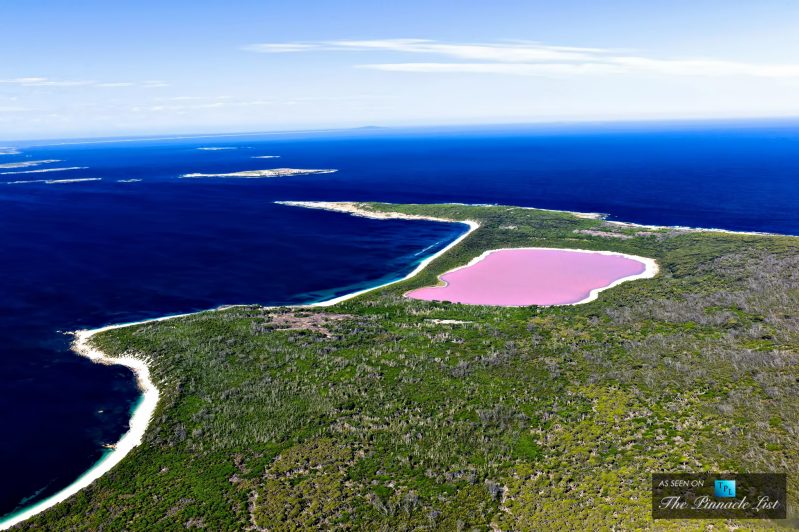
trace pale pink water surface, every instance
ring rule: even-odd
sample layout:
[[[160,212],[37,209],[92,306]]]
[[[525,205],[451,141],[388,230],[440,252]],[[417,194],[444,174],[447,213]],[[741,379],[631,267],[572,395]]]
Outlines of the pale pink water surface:
[[[446,273],[440,277],[448,284],[444,286],[419,288],[406,293],[408,297],[430,301],[447,301],[468,304],[506,306],[546,305],[558,305],[575,303],[588,298],[592,290],[606,287],[618,280],[643,273],[647,266],[641,261],[623,256],[565,250],[535,249],[504,249],[491,252],[477,263]]]

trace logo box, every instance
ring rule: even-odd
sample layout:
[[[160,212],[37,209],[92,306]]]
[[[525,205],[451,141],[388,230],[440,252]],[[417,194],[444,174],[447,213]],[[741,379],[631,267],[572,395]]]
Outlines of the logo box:
[[[732,498],[736,497],[736,480],[720,480],[718,479],[714,481],[714,496],[718,498]]]
[[[678,474],[657,473],[652,475],[652,515],[654,519],[713,519],[717,518],[758,519],[785,519],[787,514],[787,479],[785,474],[760,473],[754,474],[728,474],[724,473]]]

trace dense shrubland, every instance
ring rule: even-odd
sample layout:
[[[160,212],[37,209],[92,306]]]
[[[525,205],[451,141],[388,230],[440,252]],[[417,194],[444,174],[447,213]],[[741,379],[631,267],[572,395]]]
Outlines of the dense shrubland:
[[[94,339],[106,352],[147,354],[163,397],[144,443],[115,469],[82,493],[22,526],[52,529],[244,529],[293,530],[314,528],[483,530],[492,527],[505,530],[698,529],[741,525],[733,523],[651,521],[648,475],[657,471],[772,471],[789,473],[789,493],[797,493],[799,457],[799,238],[629,228],[560,213],[502,207],[371,205],[375,209],[480,220],[482,227],[413,279],[325,309],[272,309],[240,307],[111,331]],[[489,247],[540,246],[615,250],[657,258],[662,272],[654,279],[626,283],[603,293],[596,302],[572,307],[493,308],[410,301],[401,296],[406,290],[434,282],[437,274],[466,262]],[[745,527],[775,527],[776,523],[746,522]]]

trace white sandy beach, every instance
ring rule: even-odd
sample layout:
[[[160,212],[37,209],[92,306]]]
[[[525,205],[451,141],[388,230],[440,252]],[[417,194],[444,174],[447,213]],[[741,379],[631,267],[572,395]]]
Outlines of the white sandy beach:
[[[97,329],[76,331],[73,346],[74,351],[98,363],[124,365],[132,370],[142,391],[142,397],[131,418],[129,430],[122,436],[113,449],[74,482],[57,493],[0,522],[0,530],[5,530],[65,500],[82,490],[114,467],[137,446],[141,444],[144,435],[159,401],[160,392],[151,379],[147,359],[131,356],[111,357],[91,345],[90,340],[95,334],[119,328],[189,316],[198,313],[187,313],[134,322],[106,326]],[[362,208],[357,202],[325,202],[283,201],[278,203],[289,206],[329,210],[367,218],[384,219],[426,220],[453,223],[462,223],[468,226],[467,231],[438,252],[424,259],[412,272],[400,279],[310,305],[298,305],[295,307],[328,307],[378,289],[410,279],[417,275],[430,263],[457,245],[479,228],[479,222],[468,220],[455,220],[426,216],[374,211]],[[595,300],[600,292],[627,281],[654,277],[658,272],[658,266],[654,259],[607,251],[568,249],[571,251],[620,255],[645,263],[645,272],[618,280],[607,286],[593,290],[587,298],[573,304],[582,304]],[[472,260],[466,267],[483,259],[491,250]],[[571,213],[593,218],[599,217],[594,213]],[[239,305],[226,305],[211,310],[223,310]],[[562,249],[558,248],[536,248],[541,249]],[[634,224],[627,225],[645,227]]]
[[[276,201],[275,203],[285,205],[347,213],[357,216],[380,219],[414,219],[456,222],[456,220],[447,220],[434,217],[368,210],[361,207],[359,202],[339,201],[341,202],[316,201]],[[531,207],[519,207],[491,204],[473,204],[449,202],[447,205],[455,205],[489,207],[506,207],[510,209],[523,209],[570,214],[576,217],[586,219],[602,219],[605,215],[598,213],[594,213],[549,209],[543,209]]]
[[[461,242],[479,227],[478,223],[474,221],[459,221],[470,228],[463,234],[438,252],[421,261],[415,269],[403,278],[338,297],[306,306],[317,307],[328,307],[359,296],[372,291],[407,280],[415,276],[434,260]],[[424,218],[428,220],[445,221],[456,223],[454,221],[431,218]]]
[[[624,282],[655,277],[659,271],[659,267],[655,259],[617,252],[567,248],[552,248],[538,247],[536,248],[500,248],[486,251],[465,265],[446,272],[448,273],[471,266],[479,262],[493,252],[508,249],[531,249],[569,251],[620,256],[643,263],[646,267],[642,273],[621,278],[606,286],[591,290],[587,297],[570,305],[584,304],[596,300],[601,292],[619,285]],[[458,222],[457,220],[445,219],[434,217],[398,213],[374,211],[362,208],[357,202],[292,201],[279,201],[275,203],[283,205],[326,210],[351,214],[355,216],[377,219],[392,219],[425,220],[447,222]],[[374,287],[312,305],[321,307],[334,305],[375,289],[406,280],[416,275],[436,258],[456,245],[480,226],[476,221],[459,221],[470,226],[469,231],[454,241],[449,245],[434,255],[426,259],[412,272],[404,278],[378,287]],[[568,211],[555,211],[547,209],[536,209],[552,212],[561,212],[575,215],[581,218],[598,219],[602,216],[597,213],[583,213]],[[445,281],[440,282],[445,285]]]
[[[355,216],[381,220],[390,219],[419,220],[434,221],[452,223],[461,223],[469,226],[467,231],[438,252],[421,261],[415,269],[403,278],[324,301],[308,305],[314,307],[327,307],[359,296],[374,290],[398,283],[409,279],[415,276],[434,260],[461,242],[479,227],[479,223],[471,220],[454,220],[427,216],[413,215],[398,213],[373,211],[361,208],[356,202],[316,202],[294,201],[279,201],[274,203],[290,206],[325,210],[344,213]]]
[[[92,336],[109,330],[191,316],[197,312],[162,317],[134,322],[111,325],[95,329],[76,331],[72,347],[75,352],[97,363],[122,365],[130,368],[136,376],[138,384],[142,392],[142,398],[132,415],[128,430],[113,447],[111,451],[71,484],[55,494],[9,517],[0,523],[0,530],[5,530],[56,505],[82,490],[113,468],[141,442],[159,401],[160,392],[151,379],[146,359],[131,356],[111,357],[91,345],[90,340]],[[413,271],[403,278],[329,300],[308,305],[297,305],[294,307],[326,307],[358,296],[370,291],[408,279],[418,274],[430,262],[456,245],[477,228],[479,224],[470,221],[466,222],[434,218],[414,217],[413,219],[429,219],[446,222],[463,223],[469,226],[469,230],[437,253],[425,259]],[[212,310],[224,310],[241,305],[224,305]],[[407,219],[405,215],[398,215],[393,218]],[[376,216],[382,220],[393,216]],[[364,215],[371,214],[367,211],[363,211]]]
[[[645,266],[645,270],[639,274],[629,276],[619,279],[604,287],[597,288],[591,291],[588,297],[570,305],[575,305],[587,303],[596,300],[600,292],[614,287],[622,283],[639,279],[654,278],[659,272],[659,267],[655,259],[634,255],[622,253],[607,251],[581,250],[577,249],[569,249],[569,251],[596,253],[607,255],[615,255],[642,262]],[[540,248],[544,250],[549,248]]]
[[[437,221],[451,223],[472,223],[467,221],[447,219],[430,216],[406,214],[402,213],[375,211],[362,208],[358,202],[337,202],[315,201],[275,201],[276,204],[345,213],[355,216],[376,219],[391,219],[420,220]]]
[[[67,499],[88,486],[114,467],[137,446],[141,444],[145,432],[159,401],[159,391],[151,379],[146,360],[131,356],[112,358],[90,344],[91,337],[98,333],[146,322],[137,322],[106,326],[98,329],[76,331],[72,347],[75,352],[97,363],[106,364],[118,364],[130,368],[135,374],[142,396],[133,413],[129,423],[129,429],[113,447],[111,451],[106,454],[88,470],[70,485],[53,495],[0,522],[0,530],[5,530]],[[170,316],[146,321],[159,321],[177,316]]]
[[[570,214],[578,218],[602,220],[607,224],[624,227],[658,230],[677,230],[689,232],[713,232],[741,235],[779,236],[785,236],[778,233],[747,231],[739,231],[717,228],[711,228],[684,226],[655,225],[630,222],[607,220],[607,214],[587,212],[551,209],[493,204],[474,204],[448,202],[449,205],[505,207],[512,209],[521,209]],[[437,220],[436,218],[395,213],[386,213],[367,210],[360,207],[358,202],[343,201],[339,202],[315,201],[276,201],[279,204],[349,213],[358,216],[382,219],[394,218],[399,219],[422,219]],[[444,221],[454,221],[452,220],[440,220]]]

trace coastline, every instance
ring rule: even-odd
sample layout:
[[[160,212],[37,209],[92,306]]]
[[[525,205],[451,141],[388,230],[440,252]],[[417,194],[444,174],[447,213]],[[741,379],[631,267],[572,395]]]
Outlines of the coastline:
[[[688,232],[708,232],[730,234],[737,235],[760,236],[798,236],[796,235],[769,232],[747,231],[740,231],[717,228],[709,228],[685,226],[673,226],[653,225],[630,222],[617,221],[602,219],[605,223],[623,227],[629,227],[646,229],[665,230],[676,230]]]
[[[54,494],[16,513],[10,514],[4,521],[0,522],[0,530],[6,530],[54,506],[81,491],[109,471],[142,442],[143,437],[159,401],[160,392],[151,379],[147,360],[132,356],[111,357],[90,344],[91,337],[101,332],[145,323],[165,320],[190,315],[182,314],[133,322],[110,325],[94,329],[75,331],[71,349],[76,353],[89,359],[95,363],[126,366],[133,372],[142,395],[133,409],[129,423],[129,428],[113,446],[111,450],[103,455],[99,460],[72,483]]]
[[[109,325],[94,329],[73,331],[75,338],[70,346],[76,354],[85,357],[96,363],[112,365],[116,364],[128,367],[134,374],[142,394],[141,398],[133,410],[129,424],[129,429],[119,440],[112,449],[72,483],[54,494],[15,513],[9,514],[0,524],[0,531],[8,529],[66,500],[79,492],[101,477],[119,463],[136,447],[141,443],[160,399],[160,392],[150,377],[149,360],[131,356],[111,357],[89,343],[92,336],[106,331],[144,324],[191,316],[204,312],[223,310],[243,305],[233,304],[196,312],[171,315],[131,322]],[[399,213],[379,216],[369,216],[370,212],[362,209],[349,214],[358,216],[385,219],[418,219],[465,224],[469,229],[438,252],[426,258],[412,271],[402,278],[323,301],[309,304],[287,306],[292,308],[313,307],[327,307],[359,296],[365,293],[412,278],[420,272],[432,261],[458,244],[480,226],[477,222],[453,220],[429,217],[403,215]],[[304,202],[277,202],[284,204],[292,204]]]
[[[355,216],[374,219],[393,219],[416,220],[439,221],[437,222],[476,224],[476,222],[470,221],[448,219],[430,216],[406,214],[402,213],[390,212],[374,211],[362,208],[359,202],[350,202],[346,201],[338,202],[316,201],[275,201],[274,203],[280,205],[345,213]],[[450,205],[455,205],[455,203],[450,203]]]
[[[529,247],[519,247],[515,248],[498,248],[487,250],[464,265],[449,270],[437,276],[439,282],[438,287],[449,286],[442,276],[473,266],[488,257],[491,253],[508,250],[535,250],[564,251],[611,256],[619,256],[644,264],[644,272],[627,276],[616,280],[605,286],[592,289],[587,297],[576,302],[550,305],[535,305],[539,306],[571,306],[583,304],[596,300],[601,292],[619,285],[624,282],[655,277],[659,271],[659,267],[655,259],[625,253],[601,250],[591,250],[571,248]],[[419,300],[408,295],[412,290],[403,293],[403,297]],[[514,307],[531,306],[529,305],[502,305],[500,306]]]
[[[279,201],[275,203],[283,205],[324,210],[349,214],[355,216],[376,219],[390,219],[421,220],[463,224],[468,227],[467,231],[434,254],[427,257],[418,264],[416,268],[404,277],[378,285],[323,301],[305,305],[297,305],[297,307],[328,307],[359,296],[374,290],[405,281],[417,275],[430,263],[460,243],[480,226],[478,222],[471,220],[455,220],[433,217],[395,213],[389,213],[369,211],[361,208],[355,203],[351,202],[301,202]]]
[[[110,330],[194,315],[203,312],[226,309],[243,305],[224,305],[213,309],[159,317],[139,321],[110,325],[94,329],[75,331],[72,348],[78,355],[87,357],[95,363],[124,365],[132,370],[142,391],[142,397],[132,412],[129,429],[110,451],[71,484],[55,494],[16,513],[9,514],[4,521],[0,521],[0,530],[6,530],[56,505],[82,490],[121,462],[142,440],[160,398],[160,392],[151,379],[147,360],[131,356],[111,357],[88,343],[92,336]],[[288,306],[293,308],[314,307],[328,307],[378,289],[407,280],[417,275],[434,260],[454,247],[480,227],[478,222],[470,220],[455,220],[428,216],[366,210],[355,202],[276,201],[281,205],[325,210],[374,219],[391,219],[422,220],[464,224],[468,226],[468,230],[439,251],[421,261],[414,270],[402,278],[316,303]],[[627,281],[654,277],[660,271],[655,259],[614,252],[565,248],[532,248],[567,250],[581,252],[620,255],[643,262],[645,266],[644,272],[617,280],[605,287],[593,289],[585,299],[567,305],[576,305],[594,301],[602,291]],[[742,232],[720,229],[689,228],[672,226],[652,226],[633,223],[605,221],[616,225],[657,229],[676,229],[701,232],[705,231],[748,235],[781,236],[773,233]],[[603,219],[601,214],[521,207],[519,208],[568,213],[580,218]],[[458,269],[472,265],[493,250],[489,250]]]
[[[402,282],[415,276],[423,270],[431,262],[461,242],[479,227],[478,223],[474,221],[465,221],[459,222],[449,221],[455,223],[461,223],[468,226],[468,230],[439,251],[421,261],[414,270],[404,277],[386,283],[320,302],[315,303],[308,305],[298,305],[298,307],[308,306],[313,307],[328,307],[359,296],[374,290],[398,283]]]
[[[601,220],[605,223],[623,227],[659,230],[677,230],[689,232],[710,232],[740,235],[761,236],[799,236],[786,233],[780,233],[757,231],[740,231],[720,228],[671,225],[657,225],[611,220],[607,220],[608,214],[590,212],[576,211],[496,204],[485,204],[446,202],[445,205],[459,205],[477,207],[504,207],[528,210],[568,214],[583,219]],[[369,202],[341,201],[274,201],[277,204],[347,213],[356,216],[379,219],[415,219],[452,222],[454,221],[432,217],[364,210],[358,204]]]
[[[158,317],[144,320],[114,324],[92,329],[73,331],[74,339],[70,347],[77,355],[86,357],[95,363],[110,365],[121,365],[130,369],[136,378],[137,384],[142,394],[133,409],[129,423],[129,428],[111,448],[94,464],[72,483],[54,494],[15,513],[9,514],[0,524],[0,530],[6,530],[56,505],[82,490],[109,471],[142,442],[144,434],[160,399],[160,392],[151,378],[148,364],[149,360],[133,356],[111,357],[90,344],[91,337],[101,332],[143,324],[190,316],[198,313],[194,312]],[[225,305],[213,310],[222,310],[237,305]]]

